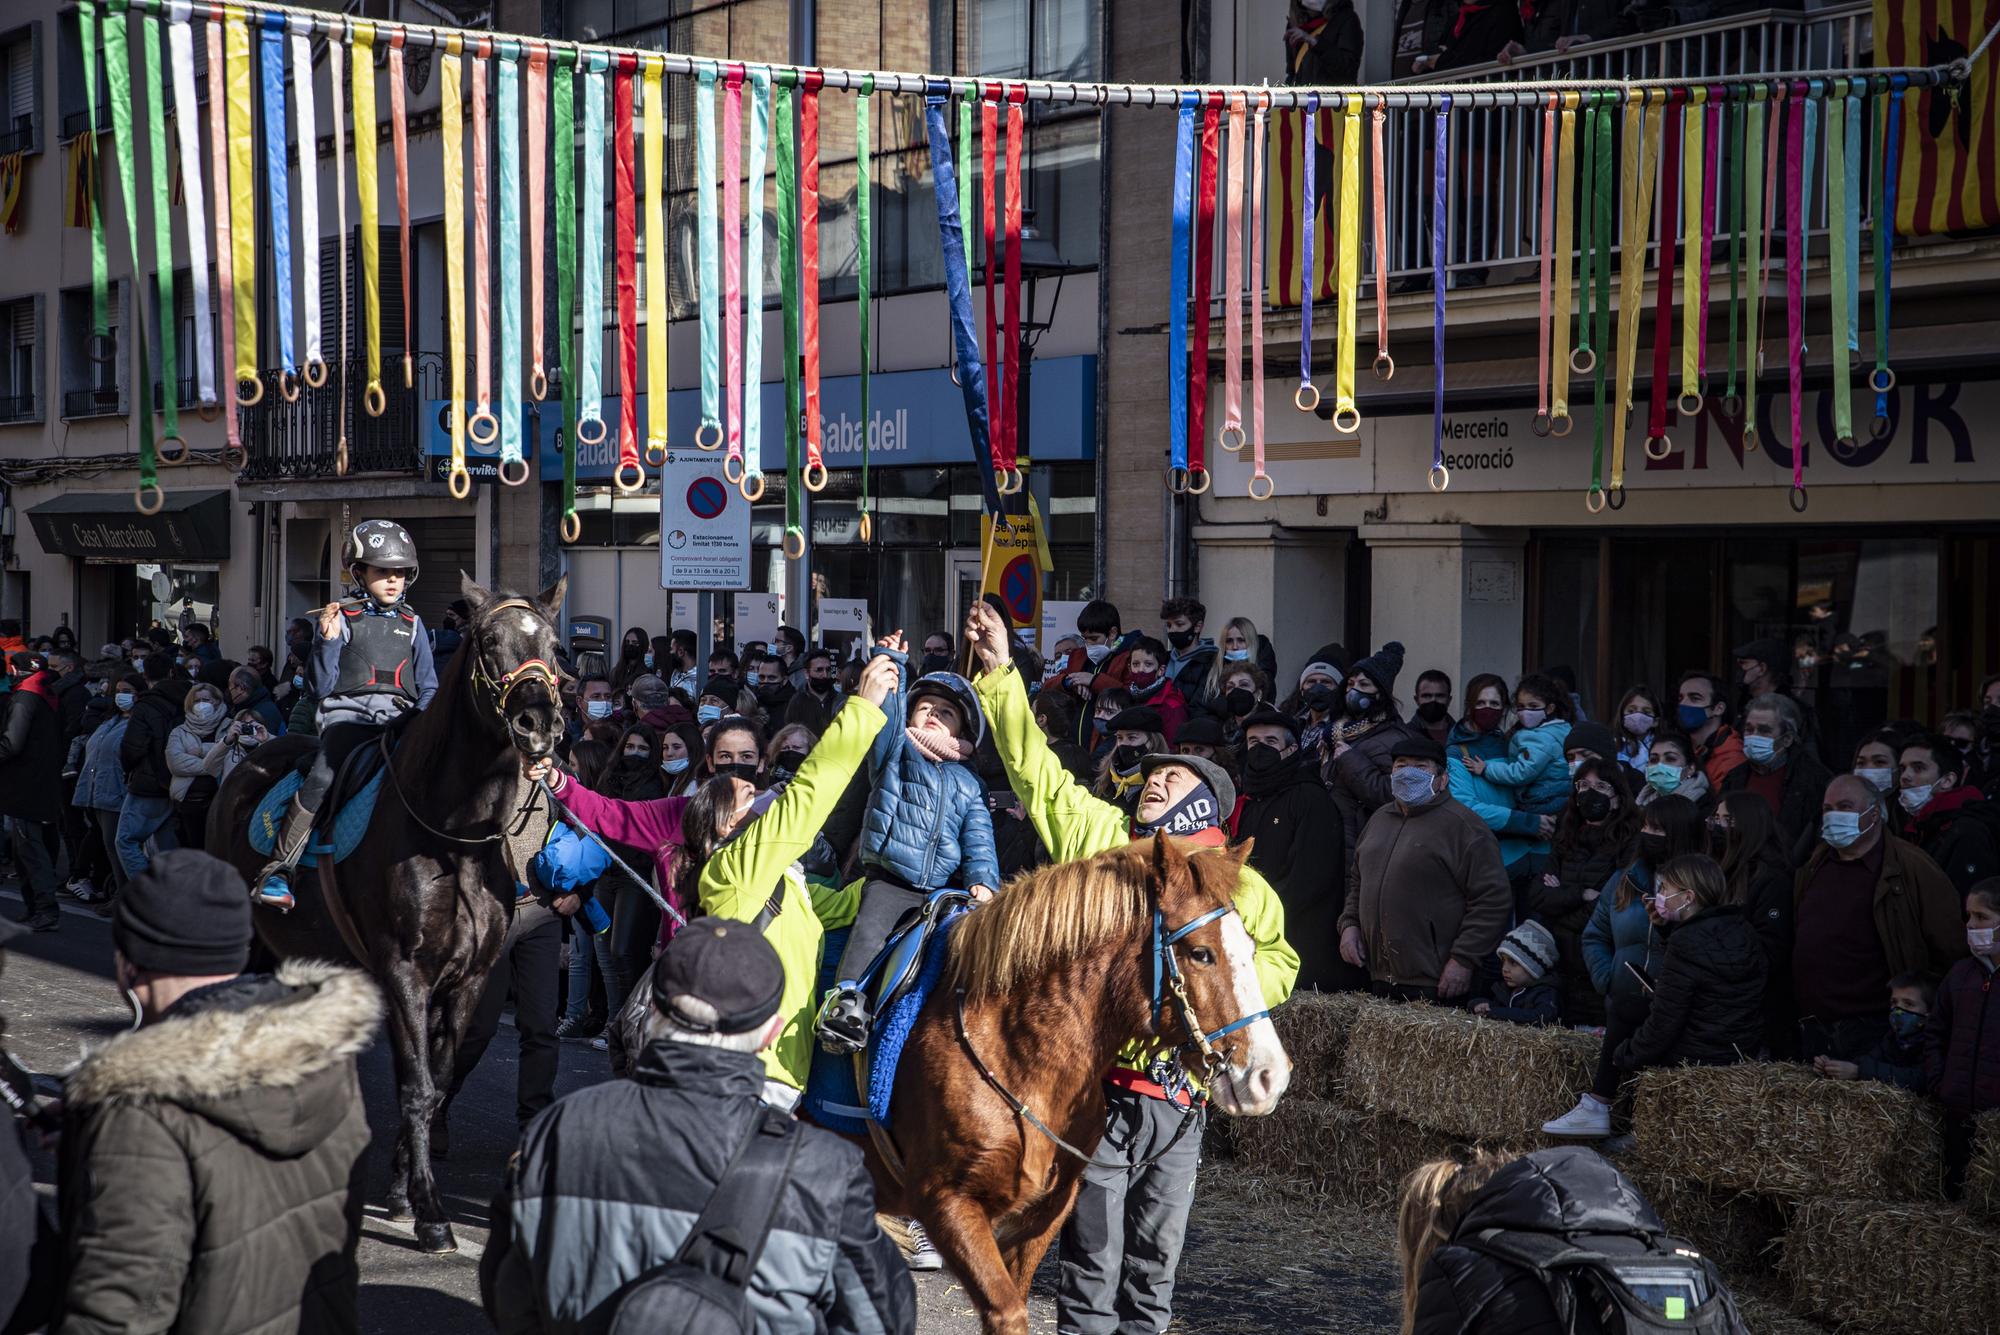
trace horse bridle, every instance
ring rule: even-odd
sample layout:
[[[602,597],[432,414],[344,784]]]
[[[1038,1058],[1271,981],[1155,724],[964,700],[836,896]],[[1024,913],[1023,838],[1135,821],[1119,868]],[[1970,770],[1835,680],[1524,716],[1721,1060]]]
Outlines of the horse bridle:
[[[527,659],[495,678],[487,672],[483,661],[475,650],[472,669],[473,682],[493,697],[493,708],[496,715],[505,720],[508,699],[515,688],[531,680],[540,681],[559,699],[562,674],[558,668],[541,658]],[[506,598],[481,611],[481,619],[499,611],[517,608],[529,611],[545,621],[547,617],[541,608],[528,600],[520,598]]]

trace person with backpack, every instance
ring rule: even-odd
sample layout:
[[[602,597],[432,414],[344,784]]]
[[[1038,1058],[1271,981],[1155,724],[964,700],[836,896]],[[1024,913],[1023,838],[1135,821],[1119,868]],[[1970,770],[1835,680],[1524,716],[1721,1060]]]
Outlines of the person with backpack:
[[[873,1187],[857,1146],[771,1110],[761,1099],[765,1073],[760,1057],[793,1018],[780,1007],[786,972],[775,949],[747,923],[710,917],[695,920],[675,934],[652,971],[646,1033],[631,1079],[594,1085],[561,1099],[530,1122],[490,1214],[494,1226],[480,1268],[482,1302],[501,1335],[601,1335],[616,1331],[678,1331],[686,1335],[907,1334],[916,1326],[915,1287],[897,1249],[876,1225]],[[733,1231],[745,1247],[740,1254],[716,1239]]]
[[[1673,1237],[1635,1185],[1607,1160],[1586,1148],[1565,1145],[1513,1157],[1482,1152],[1468,1160],[1448,1159],[1422,1164],[1406,1181],[1398,1211],[1397,1245],[1403,1283],[1402,1335],[1543,1335],[1546,1331],[1591,1330],[1628,1335],[1748,1335],[1749,1330],[1716,1265],[1687,1242]]]

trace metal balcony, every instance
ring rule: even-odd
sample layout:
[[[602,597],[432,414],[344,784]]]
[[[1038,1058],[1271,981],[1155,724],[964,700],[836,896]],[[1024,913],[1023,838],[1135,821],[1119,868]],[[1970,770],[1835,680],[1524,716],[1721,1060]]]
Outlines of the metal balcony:
[[[298,398],[288,403],[281,394],[279,372],[263,372],[264,395],[258,405],[240,410],[241,436],[248,460],[240,476],[249,481],[340,477],[337,465],[343,382],[346,387],[347,473],[421,476],[426,468],[422,401],[444,397],[444,363],[438,354],[420,354],[416,360],[415,388],[403,388],[400,355],[385,351],[382,357],[384,411],[380,417],[369,416],[364,406],[367,370],[364,359],[351,359],[344,367],[338,362],[329,363],[327,381],[317,389],[298,382]]]

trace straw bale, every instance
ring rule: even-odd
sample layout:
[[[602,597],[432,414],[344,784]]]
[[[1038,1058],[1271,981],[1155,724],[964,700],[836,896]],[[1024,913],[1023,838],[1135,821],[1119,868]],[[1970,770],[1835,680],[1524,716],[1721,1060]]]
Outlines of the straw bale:
[[[1268,1117],[1233,1119],[1234,1169],[1280,1195],[1361,1208],[1393,1208],[1407,1174],[1428,1160],[1463,1155],[1474,1148],[1504,1151],[1528,1148],[1523,1142],[1477,1144],[1394,1117],[1318,1100],[1287,1099]]]
[[[2000,1110],[1978,1115],[1973,1155],[1967,1169],[1964,1190],[1964,1205],[1974,1215],[1990,1223],[2000,1223]]]
[[[1914,1093],[1877,1081],[1828,1080],[1801,1066],[1779,1063],[1741,1063],[1725,1067],[1661,1068],[1641,1073],[1634,1102],[1634,1160],[1655,1175],[1690,1179],[1713,1189],[1748,1191],[1788,1200],[1827,1197],[1880,1200],[1931,1200],[1941,1197],[1942,1137],[1936,1106]]]
[[[1338,1100],[1341,1096],[1344,1063],[1350,1032],[1361,1010],[1384,1004],[1359,993],[1299,992],[1271,1014],[1280,1039],[1294,1067],[1288,1099],[1310,1098]]]
[[[1782,1267],[1790,1283],[1793,1308],[1844,1329],[1851,1327],[1880,1335],[1935,1335],[1939,1332],[1990,1332],[2000,1325],[2000,1236],[1954,1206],[1877,1201],[1816,1199],[1798,1205],[1785,1236]]]
[[[1359,1013],[1346,1050],[1345,1079],[1349,1099],[1372,1111],[1390,1113],[1452,1136],[1517,1144],[1535,1139],[1542,1123],[1569,1109],[1591,1081],[1601,1040],[1565,1029],[1524,1026],[1478,1018],[1460,1010],[1422,1004],[1368,1006]]]
[[[1668,1175],[1649,1174],[1640,1165],[1628,1165],[1621,1159],[1619,1164],[1661,1216],[1672,1234],[1689,1242],[1722,1266],[1732,1283],[1744,1280],[1769,1280],[1775,1277],[1780,1239],[1785,1223],[1781,1209],[1771,1200],[1748,1193],[1709,1189],[1690,1179]]]

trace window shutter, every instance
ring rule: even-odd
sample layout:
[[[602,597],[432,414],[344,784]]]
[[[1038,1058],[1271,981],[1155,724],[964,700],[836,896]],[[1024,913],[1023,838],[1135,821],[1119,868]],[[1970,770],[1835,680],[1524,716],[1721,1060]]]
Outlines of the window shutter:
[[[37,104],[37,91],[34,76],[34,49],[30,34],[22,33],[6,50],[6,72],[8,95],[9,129],[18,117],[33,117]]]
[[[380,265],[379,284],[381,305],[380,328],[385,383],[390,379],[390,362],[396,362],[395,383],[400,384],[400,360],[404,353],[404,295],[402,287],[398,228],[384,226],[380,231]],[[365,319],[365,312],[357,311],[357,323]],[[413,269],[417,259],[413,253]]]
[[[46,347],[48,340],[40,335],[46,327],[46,295],[37,293],[32,299],[29,334],[33,342],[33,383],[27,390],[35,397],[37,418],[47,421],[46,388]]]
[[[345,276],[339,268],[339,237],[327,236],[319,239],[320,254],[319,265],[320,292],[319,296],[322,326],[322,350],[330,369],[337,372],[336,363],[348,356],[348,349],[341,346],[339,318],[342,282]]]

